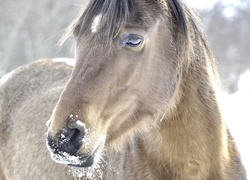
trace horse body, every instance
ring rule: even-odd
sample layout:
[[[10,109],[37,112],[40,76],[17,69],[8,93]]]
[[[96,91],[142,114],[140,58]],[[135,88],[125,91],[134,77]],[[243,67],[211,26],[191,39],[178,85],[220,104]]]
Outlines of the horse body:
[[[69,166],[75,177],[81,177],[85,179],[168,179],[172,180],[205,179],[246,179],[246,174],[239,155],[232,138],[223,120],[217,100],[216,87],[217,75],[215,63],[196,15],[184,4],[180,1],[170,0],[145,0],[141,1],[125,0],[112,0],[108,1],[97,0],[90,1],[85,11],[79,15],[70,28],[69,34],[73,33],[76,41],[76,63],[65,88],[60,87],[66,82],[55,82],[53,78],[47,81],[55,84],[51,86],[41,84],[35,93],[41,94],[43,89],[49,90],[53,87],[57,89],[54,97],[46,96],[49,106],[42,107],[45,112],[35,113],[39,108],[31,108],[37,119],[48,119],[52,106],[56,105],[48,123],[47,146],[53,159],[57,162]],[[21,154],[29,152],[31,156],[41,145],[41,152],[37,153],[44,156],[44,161],[39,164],[38,159],[33,162],[38,165],[33,175],[42,175],[47,178],[42,172],[49,172],[53,169],[53,174],[59,179],[68,178],[67,171],[63,167],[49,161],[41,143],[32,150],[26,145],[13,161],[21,157]],[[11,147],[17,134],[22,134],[21,124],[25,121],[33,124],[32,117],[24,115],[20,122],[14,123],[19,132],[13,132],[13,140],[1,143]],[[2,102],[3,124],[6,124],[6,116],[12,121],[19,117],[23,110],[16,115],[10,111],[6,110],[6,105]],[[1,165],[5,174],[10,173],[11,165],[3,161]],[[11,158],[11,152],[2,148],[1,159]],[[39,139],[35,132],[30,138]],[[4,127],[2,131],[5,137],[7,133]],[[53,77],[58,77],[54,73],[50,72]],[[57,103],[56,102],[60,92],[62,92]]]
[[[65,84],[69,77],[72,67],[63,63],[57,63],[51,60],[42,60],[22,67],[15,70],[9,74],[9,78],[1,81],[0,96],[0,108],[1,112],[0,125],[0,174],[1,180],[8,179],[16,180],[33,179],[68,179],[73,178],[68,172],[67,168],[56,164],[52,161],[47,151],[44,140],[46,129],[45,123],[49,118],[53,108]]]

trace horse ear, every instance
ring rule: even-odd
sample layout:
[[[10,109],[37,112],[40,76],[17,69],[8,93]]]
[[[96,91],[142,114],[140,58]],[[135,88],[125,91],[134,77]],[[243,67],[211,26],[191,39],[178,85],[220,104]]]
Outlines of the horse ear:
[[[187,25],[185,13],[184,11],[182,2],[181,2],[178,0],[169,0],[169,4],[172,11],[177,24],[177,27],[178,29],[184,37],[186,40],[187,36]]]

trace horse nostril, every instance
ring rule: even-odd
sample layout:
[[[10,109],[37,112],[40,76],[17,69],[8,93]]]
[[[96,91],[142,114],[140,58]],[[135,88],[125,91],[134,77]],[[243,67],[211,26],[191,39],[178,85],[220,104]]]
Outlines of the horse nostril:
[[[70,154],[73,155],[79,150],[83,142],[83,139],[85,135],[85,128],[81,126],[76,124],[77,123],[73,123],[69,125],[68,124],[68,128],[63,130],[63,131],[60,137],[59,138],[59,147],[58,145],[59,150]]]
[[[72,123],[68,124],[68,128],[71,129],[78,129],[80,132],[84,133],[85,136],[85,131],[86,129],[84,124],[80,122],[77,121],[77,122]]]

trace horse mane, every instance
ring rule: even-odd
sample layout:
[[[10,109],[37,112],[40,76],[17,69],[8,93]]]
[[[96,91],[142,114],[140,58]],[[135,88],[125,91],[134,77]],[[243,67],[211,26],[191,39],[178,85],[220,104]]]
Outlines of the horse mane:
[[[134,20],[137,24],[142,22],[150,18],[154,18],[163,12],[167,12],[168,7],[169,5],[172,14],[174,23],[176,23],[177,29],[181,35],[177,37],[183,42],[187,45],[188,35],[187,20],[186,14],[183,8],[183,3],[179,0],[147,0],[140,2],[136,2],[133,0],[90,0],[87,7],[83,8],[66,31],[59,42],[60,47],[71,35],[80,35],[84,33],[92,22],[94,17],[102,13],[102,20],[101,18],[102,25],[101,29],[103,34],[107,37],[104,38],[110,39],[114,38],[119,31],[127,24],[132,24]],[[149,8],[141,10],[137,10],[136,5],[140,6],[149,7]],[[142,26],[147,26],[147,24],[142,24]]]

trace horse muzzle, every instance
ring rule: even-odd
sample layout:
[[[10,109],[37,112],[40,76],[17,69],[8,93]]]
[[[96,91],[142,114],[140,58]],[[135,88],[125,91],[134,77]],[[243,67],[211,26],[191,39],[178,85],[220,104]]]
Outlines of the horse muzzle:
[[[51,152],[51,157],[54,161],[58,163],[63,164],[70,166],[77,167],[89,167],[93,165],[94,163],[95,154],[89,153],[90,154],[76,155],[72,155],[65,152],[63,152],[57,151],[56,153],[52,151]]]
[[[65,164],[70,166],[83,167],[88,167],[92,165],[93,165],[94,161],[95,154],[99,147],[98,145],[92,152],[83,153],[83,155],[79,152],[82,146],[86,146],[86,142],[87,143],[84,139],[86,139],[85,134],[85,129],[81,126],[77,126],[77,124],[73,125],[71,124],[67,129],[63,129],[61,133],[55,137],[53,138],[48,131],[47,138],[47,146],[50,152],[52,159],[58,163]]]
[[[68,141],[64,140],[64,141],[55,142],[49,134],[47,137],[47,146],[50,152],[51,157],[54,161],[58,163],[63,164],[70,166],[79,167],[89,167],[93,165],[95,160],[96,153],[99,149],[100,143],[96,146],[92,152],[85,153],[81,154],[82,153],[77,153],[77,149],[81,149],[80,148],[79,144],[73,145],[69,145]],[[66,146],[68,145],[69,147]]]

